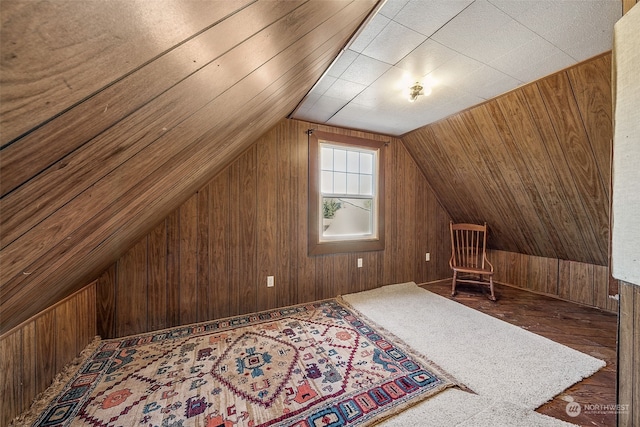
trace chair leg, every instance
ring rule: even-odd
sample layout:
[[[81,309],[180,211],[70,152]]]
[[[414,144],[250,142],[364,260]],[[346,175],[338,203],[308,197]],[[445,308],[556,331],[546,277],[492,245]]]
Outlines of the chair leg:
[[[457,271],[454,271],[453,276],[452,287],[452,291],[451,295],[452,297],[456,295],[456,285],[457,275]]]
[[[496,297],[495,297],[493,280],[492,276],[489,277],[490,285],[490,294],[489,298],[490,300],[495,302],[496,301]]]

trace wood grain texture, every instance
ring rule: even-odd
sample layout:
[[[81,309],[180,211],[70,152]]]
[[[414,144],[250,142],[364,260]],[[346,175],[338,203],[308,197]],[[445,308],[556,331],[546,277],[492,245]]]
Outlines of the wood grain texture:
[[[11,54],[3,62],[3,77],[8,83],[2,94],[2,112],[3,142],[9,141],[75,104],[174,47],[181,42],[245,6],[249,0],[223,2],[212,8],[200,3],[178,3],[161,0],[157,7],[149,8],[142,2],[117,1],[117,4],[101,1],[83,4],[72,1],[61,1],[34,5],[18,1],[7,1],[2,4],[2,31],[3,45],[10,49]],[[92,22],[107,22],[111,25],[86,25]],[[31,72],[22,74],[27,69]]]
[[[166,292],[166,307],[184,307],[173,315],[172,325],[191,323],[195,312],[207,312],[207,319],[198,315],[198,320],[206,320],[306,302],[402,281],[431,281],[450,276],[448,264],[448,215],[442,208],[421,172],[399,139],[289,120],[283,120],[263,136],[216,177],[207,183],[137,244],[101,277],[100,283],[109,282],[107,288],[116,287],[119,298],[112,300],[107,318],[115,317],[116,335],[130,323],[132,317],[158,318],[171,317],[163,304],[137,304],[136,311],[119,297],[133,291],[132,301],[160,301]],[[395,226],[385,228],[387,246],[384,251],[314,256],[307,255],[307,129],[313,126],[320,130],[391,142],[386,148],[386,209],[393,212]],[[136,276],[143,282],[148,271],[159,271],[168,270],[166,282],[152,286],[127,286],[115,278]],[[185,303],[185,296],[202,287],[207,289],[207,300]],[[167,230],[167,239],[153,237],[163,232],[164,223],[168,230],[190,230],[187,238],[182,233],[175,237]],[[192,265],[202,247],[207,247],[209,264],[203,266],[204,258],[196,266]],[[172,274],[189,269],[190,280],[171,280]],[[147,254],[166,253],[168,257],[135,255],[148,244]],[[266,288],[267,275],[275,275],[275,288]],[[433,254],[430,263],[424,261],[425,252]],[[363,258],[363,268],[357,268],[357,258]],[[185,239],[194,244],[185,245]]]
[[[22,371],[21,367],[22,347],[22,335],[19,330],[3,337],[0,341],[0,353],[2,356],[0,359],[0,372],[2,376],[2,384],[0,389],[3,397],[1,403],[2,407],[0,412],[2,415],[1,423],[5,426],[12,417],[20,413],[22,409],[22,390],[21,383]]]
[[[158,38],[159,51],[142,44],[126,71],[120,68],[134,53],[119,56],[113,67],[95,79],[95,88],[83,87],[68,97],[52,92],[50,98],[41,94],[42,103],[50,102],[42,119],[35,110],[19,112],[26,133],[6,144],[0,158],[12,161],[3,168],[3,183],[9,183],[0,202],[2,226],[0,272],[0,309],[7,314],[0,331],[5,331],[76,290],[95,277],[239,155],[259,137],[289,113],[329,65],[342,46],[375,5],[374,1],[348,2],[220,2],[220,6],[199,14],[200,5],[186,12],[170,31]],[[61,2],[59,8],[39,8],[35,2],[3,2],[3,15],[33,21],[36,26],[46,22],[62,24],[76,15],[63,12],[75,2]],[[149,20],[123,19],[123,25],[171,21],[182,4],[147,11]],[[101,46],[111,44],[91,39],[73,49],[79,60],[94,55],[104,60],[118,53],[97,54]],[[51,69],[51,79],[42,79],[39,86],[58,85],[62,79],[59,70]],[[18,154],[27,149],[43,157],[32,163]],[[106,16],[117,20],[119,13],[128,13],[125,8],[108,8]],[[10,49],[20,58],[29,50],[27,43]],[[3,94],[18,90],[3,80]],[[26,65],[17,61],[12,72],[21,72]],[[81,66],[88,70],[97,64],[89,60]],[[50,34],[58,44],[62,35]],[[136,37],[122,46],[137,42]]]
[[[609,192],[612,130],[611,123],[611,54],[607,53],[515,90],[475,107],[403,135],[402,140],[433,188],[442,204],[456,222],[488,223],[492,231],[489,244],[494,249],[547,258],[560,259],[602,266],[608,266]],[[576,298],[585,299],[591,298],[585,294]]]
[[[148,250],[147,255],[149,260],[148,279],[148,289],[149,297],[147,301],[149,307],[149,315],[147,319],[150,328],[156,330],[167,328],[167,253],[166,249],[167,245],[167,234],[166,221],[162,221],[159,225],[152,230],[148,235]]]
[[[0,384],[2,395],[0,402],[0,425],[7,425],[10,420],[28,408],[36,396],[50,385],[54,377],[88,345],[96,335],[96,283],[92,283],[73,295],[23,323],[0,337]]]
[[[497,282],[545,295],[596,308],[609,312],[618,313],[618,302],[608,296],[609,276],[609,267],[553,258],[539,257],[530,255],[490,249],[487,256],[494,266],[495,271],[494,278]]]
[[[629,10],[637,4],[637,0],[622,0],[623,8],[623,14],[627,13]]]
[[[637,425],[640,420],[640,388],[638,384],[640,378],[640,287],[620,280],[619,342],[618,347],[618,403],[626,409],[618,414],[618,426],[624,427]]]
[[[581,204],[574,203],[571,208],[575,214],[586,245],[591,251],[591,257],[584,261],[606,265],[607,255],[609,217],[607,208],[609,204],[601,174],[594,156],[594,152],[586,133],[584,124],[566,72],[553,75],[539,81],[537,85],[544,101],[546,113],[552,126],[540,126],[547,131],[553,130],[566,163],[556,166],[556,170],[559,174],[567,170],[568,176],[563,182],[566,196],[572,200],[580,200]],[[552,160],[557,160],[561,158],[560,154],[552,154]],[[609,163],[606,156],[601,164]],[[607,184],[610,179],[610,171],[606,178]],[[606,155],[608,150],[601,154]]]
[[[197,321],[197,309],[198,267],[197,263],[198,249],[197,241],[198,239],[198,199],[197,194],[194,194],[184,203],[179,207],[179,255],[179,279],[180,287],[179,310],[179,316],[181,322],[192,323]],[[142,265],[149,265],[147,261],[143,261]],[[141,291],[142,296],[148,293],[146,291]]]

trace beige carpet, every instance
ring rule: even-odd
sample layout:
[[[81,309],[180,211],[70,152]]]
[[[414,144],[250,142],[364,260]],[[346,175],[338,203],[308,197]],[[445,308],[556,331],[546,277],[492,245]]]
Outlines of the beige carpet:
[[[450,416],[457,423],[445,425],[500,425],[499,420],[505,416],[513,416],[523,423],[509,425],[560,425],[557,420],[532,411],[580,380],[591,375],[604,366],[605,362],[430,292],[410,282],[342,296],[352,307],[404,341],[479,395],[474,396],[461,391],[447,392],[440,399],[454,398],[451,404],[459,417]],[[497,424],[484,424],[481,418],[469,421],[473,417],[492,417]],[[431,399],[423,404],[426,409],[438,400]],[[476,409],[476,404],[483,408],[479,413]]]

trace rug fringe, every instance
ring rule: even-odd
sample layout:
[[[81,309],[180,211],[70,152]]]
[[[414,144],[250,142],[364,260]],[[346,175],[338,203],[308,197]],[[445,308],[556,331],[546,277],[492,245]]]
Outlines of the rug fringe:
[[[49,405],[52,399],[57,396],[72,377],[74,377],[83,364],[95,351],[99,346],[102,341],[101,336],[95,336],[92,341],[81,352],[77,357],[63,367],[62,371],[55,376],[50,386],[35,397],[30,407],[25,411],[10,421],[7,427],[15,427],[33,424],[40,415]]]

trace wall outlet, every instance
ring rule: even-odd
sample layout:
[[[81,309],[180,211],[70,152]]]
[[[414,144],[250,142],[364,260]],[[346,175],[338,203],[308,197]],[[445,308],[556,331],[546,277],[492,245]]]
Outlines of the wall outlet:
[[[358,258],[357,261],[357,266],[358,268],[362,268],[363,264],[362,258]]]
[[[267,287],[274,287],[274,276],[268,276],[267,279]]]
[[[428,261],[426,262],[430,261],[430,254],[428,251],[425,256],[425,261]]]

